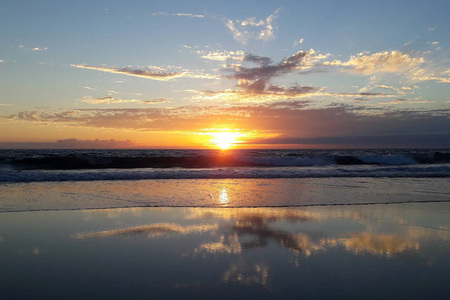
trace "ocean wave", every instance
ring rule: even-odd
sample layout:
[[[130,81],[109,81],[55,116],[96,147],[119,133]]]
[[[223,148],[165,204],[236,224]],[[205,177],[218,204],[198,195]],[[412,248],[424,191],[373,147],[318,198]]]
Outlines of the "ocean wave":
[[[379,150],[231,150],[227,151],[205,150],[4,150],[0,151],[0,182],[79,181],[108,180],[173,179],[236,178],[309,178],[332,177],[450,177],[450,151],[429,149],[421,150],[396,150],[383,149]]]
[[[450,177],[450,166],[445,164],[437,165],[391,166],[362,165],[356,166],[343,166],[336,168],[328,166],[314,167],[262,167],[258,168],[242,167],[210,168],[179,168],[117,169],[77,170],[4,170],[0,178],[0,182],[5,183],[32,182],[57,181],[86,181],[109,180],[146,180],[169,179],[247,179],[258,178],[262,179],[277,178],[322,178],[353,177],[370,177],[374,178],[383,177],[399,178],[440,177]]]
[[[145,151],[127,150],[123,151],[117,150],[91,151],[73,150],[69,152],[61,150],[52,152],[36,152],[0,153],[0,165],[3,169],[8,168],[19,170],[71,170],[104,169],[165,168],[207,168],[230,167],[297,167],[359,165],[389,165],[446,164],[450,164],[450,153],[442,151],[385,151],[351,150],[330,151],[318,150],[314,151],[288,150],[248,150],[232,151],[224,153],[219,151],[195,150],[176,151],[168,150],[151,150]]]

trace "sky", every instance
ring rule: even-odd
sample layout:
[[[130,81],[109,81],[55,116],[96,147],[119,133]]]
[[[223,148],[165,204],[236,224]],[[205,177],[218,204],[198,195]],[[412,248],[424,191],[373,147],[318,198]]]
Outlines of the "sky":
[[[407,1],[181,1],[16,1],[0,0],[0,148],[270,148],[421,148],[450,147],[450,0]]]

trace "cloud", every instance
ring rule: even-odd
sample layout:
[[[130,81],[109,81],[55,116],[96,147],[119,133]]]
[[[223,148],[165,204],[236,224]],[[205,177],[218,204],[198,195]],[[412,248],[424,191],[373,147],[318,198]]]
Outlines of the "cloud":
[[[431,100],[412,100],[404,99],[400,98],[402,99],[396,99],[389,102],[382,102],[378,104],[386,105],[390,105],[405,104],[416,104],[431,103],[435,103],[435,101]]]
[[[299,39],[299,40],[294,42],[293,45],[293,47],[299,46],[298,45],[303,43],[304,42],[304,38],[303,38]]]
[[[266,19],[262,19],[258,20],[254,17],[248,18],[244,20],[235,20],[235,21],[228,19],[224,20],[225,25],[232,33],[235,40],[243,44],[247,44],[250,39],[260,40],[267,41],[275,39],[274,29],[276,29],[274,24],[277,17],[281,9],[277,9],[273,14],[269,15]]]
[[[278,64],[273,64],[271,58],[249,54],[245,56],[243,61],[257,64],[257,67],[250,67],[236,66],[233,71],[233,74],[228,77],[236,79],[255,80],[261,79],[269,80],[273,77],[281,76],[295,70],[304,70],[310,68],[315,65],[315,63],[327,57],[326,55],[317,54],[312,48],[308,51],[300,51],[282,60]]]
[[[164,12],[156,12],[151,14],[152,16],[159,15],[168,16],[168,13]]]
[[[209,60],[218,61],[222,61],[224,62],[230,60],[243,61],[244,59],[245,52],[240,50],[238,51],[221,51],[215,50],[217,51],[210,51],[206,53],[203,51],[197,51],[197,54],[201,55],[202,58]]]
[[[112,96],[101,97],[95,98],[88,96],[81,98],[81,102],[92,104],[126,104],[130,103],[147,104],[157,104],[166,102],[166,98],[161,98],[150,100],[130,99],[126,100],[112,97]]]
[[[302,138],[296,137],[259,139],[246,141],[247,144],[281,145],[300,145],[318,147],[322,146],[331,147],[337,146],[351,148],[410,148],[420,147],[429,148],[446,148],[450,146],[450,133],[432,134],[434,133],[423,133],[419,134],[393,134],[366,136],[350,136],[346,135],[311,138]]]
[[[200,14],[184,13],[176,13],[172,15],[175,16],[185,16],[195,18],[204,18],[205,16]]]
[[[261,102],[276,101],[304,97],[319,93],[323,89],[321,88],[305,86],[298,86],[286,87],[279,85],[267,84],[267,81],[260,79],[255,81],[239,80],[238,86],[237,90],[214,91],[208,90],[192,90],[200,96],[194,96],[193,100],[203,100],[229,102]]]
[[[307,101],[287,101],[267,104],[231,106],[227,107],[211,106],[190,106],[169,108],[101,109],[84,109],[60,112],[44,111],[21,112],[7,117],[17,122],[32,122],[38,124],[63,124],[76,127],[119,129],[135,129],[147,131],[161,131],[194,134],[218,124],[225,127],[238,129],[242,132],[252,132],[253,140],[246,142],[253,144],[302,144],[309,145],[361,147],[403,147],[450,147],[450,120],[448,116],[450,110],[418,111],[388,111],[372,108],[372,113],[364,109],[339,106],[335,106],[318,109],[311,108]]]
[[[26,47],[23,45],[19,45],[19,48],[29,51],[44,51],[48,50],[48,47],[44,47],[42,48],[38,47],[34,47],[30,48]]]
[[[194,101],[205,100],[215,100],[225,102],[257,102],[278,101],[288,99],[293,99],[308,96],[347,97],[375,96],[380,97],[394,97],[395,95],[381,93],[363,92],[355,93],[343,92],[339,93],[325,92],[323,87],[318,87],[295,85],[288,87],[270,83],[273,78],[283,76],[298,71],[304,73],[306,69],[310,72],[315,72],[314,67],[319,65],[319,61],[324,59],[330,55],[317,54],[312,48],[308,51],[300,51],[284,59],[277,63],[273,63],[272,59],[268,57],[248,54],[243,57],[242,63],[256,65],[251,67],[240,65],[235,65],[230,68],[223,69],[230,75],[225,75],[226,78],[238,81],[235,90],[230,89],[223,91],[201,90],[189,90],[200,95],[192,97]],[[386,89],[393,89],[392,87],[381,85],[377,86]]]
[[[442,83],[449,83],[450,81],[450,76],[449,78],[450,73],[449,70],[441,72],[436,72],[424,69],[417,69],[410,75],[410,79],[415,82],[420,81],[436,81]]]
[[[188,78],[215,79],[217,78],[217,76],[186,70],[179,72],[171,72],[166,69],[159,67],[154,66],[150,66],[145,69],[134,69],[130,67],[119,68],[115,67],[93,66],[74,64],[70,65],[77,68],[94,70],[111,73],[137,77],[156,80],[161,81],[165,81],[181,77]]]
[[[102,149],[115,148],[113,149],[122,148],[130,148],[136,145],[133,141],[128,140],[122,141],[117,141],[113,139],[107,140],[100,140],[98,139],[92,140],[64,139],[62,139],[55,142],[4,142],[0,143],[0,149]]]
[[[210,225],[195,225],[183,226],[173,223],[154,223],[154,224],[131,227],[120,229],[104,231],[88,233],[83,233],[75,235],[75,238],[79,239],[110,236],[117,235],[143,234],[148,236],[149,238],[153,238],[161,236],[165,236],[169,234],[177,234],[182,235],[197,234],[217,230],[218,226],[216,224]]]
[[[89,140],[67,139],[61,139],[56,141],[56,145],[58,148],[81,149],[91,149],[114,148],[124,148],[129,147],[134,145],[134,142],[129,140],[121,141],[116,141],[115,139],[105,140],[101,140],[97,139],[93,140]]]
[[[156,80],[164,81],[173,79],[178,77],[182,77],[182,73],[178,72],[170,72],[166,70],[159,68],[153,68],[149,67],[148,69],[133,69],[130,67],[121,68],[109,67],[102,67],[83,65],[73,64],[70,66],[78,68],[94,70],[111,73],[138,77],[151,79]]]
[[[233,80],[237,80],[236,89],[228,89],[223,91],[201,90],[190,90],[198,95],[191,98],[195,101],[206,100],[212,100],[224,102],[258,102],[277,101],[289,99],[296,99],[301,97],[312,96],[333,97],[338,100],[347,97],[395,97],[395,95],[362,91],[357,93],[351,92],[343,92],[337,93],[329,92],[325,92],[323,87],[318,87],[295,85],[288,87],[281,85],[271,83],[273,78],[284,76],[296,71],[301,74],[307,72],[311,72],[321,71],[313,68],[320,65],[319,61],[325,59],[329,54],[324,55],[316,53],[313,48],[308,51],[300,51],[275,63],[268,57],[248,54],[243,57],[242,64],[253,64],[253,66],[234,65],[223,70],[225,72],[229,74],[224,77]],[[392,87],[384,85],[378,85],[379,88],[397,90]]]
[[[415,58],[403,53],[399,51],[385,51],[372,54],[373,55],[361,55],[352,57],[349,61],[345,62],[338,60],[324,62],[323,65],[336,66],[344,66],[349,68],[343,70],[352,73],[368,75],[374,74],[382,72],[397,73],[405,72],[425,62],[424,58],[420,57]]]
[[[205,16],[201,14],[183,13],[174,13],[170,15],[173,16],[189,17],[196,18],[204,18]],[[155,12],[150,15],[155,16],[160,15],[163,16],[169,16],[169,13],[165,12]]]
[[[0,60],[0,63],[3,63],[4,61],[5,60]]]
[[[376,88],[386,89],[391,90],[395,90],[395,88],[391,86],[383,85],[377,85]]]

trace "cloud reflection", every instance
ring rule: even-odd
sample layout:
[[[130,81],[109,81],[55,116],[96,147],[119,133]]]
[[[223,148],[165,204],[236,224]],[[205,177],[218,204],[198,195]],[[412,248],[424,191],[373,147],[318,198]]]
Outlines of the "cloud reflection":
[[[229,269],[223,274],[222,279],[225,283],[236,282],[244,285],[248,285],[257,284],[262,286],[267,287],[268,283],[269,271],[269,267],[265,265],[261,264],[256,264],[248,266],[244,264],[240,263],[232,263]]]
[[[228,209],[201,209],[203,210],[192,209],[189,218],[210,219],[225,219],[234,223],[230,226],[223,226],[219,229],[223,233],[218,242],[203,244],[195,252],[224,253],[241,253],[242,249],[262,248],[266,246],[271,242],[275,242],[281,246],[290,250],[295,254],[303,254],[308,256],[315,251],[321,250],[322,246],[316,243],[312,242],[308,236],[302,233],[290,232],[286,230],[276,229],[270,228],[270,223],[281,221],[288,221],[292,223],[303,222],[309,222],[315,218],[303,210],[286,208],[232,208]]]
[[[198,225],[182,226],[177,224],[171,223],[155,223],[155,224],[139,226],[132,227],[121,229],[88,233],[78,234],[75,235],[75,238],[79,239],[95,237],[103,237],[119,235],[146,234],[150,237],[154,237],[163,236],[168,234],[175,233],[181,235],[201,233],[217,229],[217,225]]]
[[[401,253],[425,258],[428,265],[433,263],[433,259],[426,256],[430,243],[436,242],[440,243],[450,241],[450,231],[443,225],[436,227],[425,227],[424,218],[417,219],[415,215],[411,215],[401,207],[389,206],[350,206],[352,207],[262,208],[167,208],[162,211],[158,211],[158,215],[172,216],[174,212],[184,212],[178,223],[157,223],[112,230],[76,234],[76,239],[142,235],[151,238],[164,237],[181,240],[178,245],[182,246],[181,235],[192,242],[175,251],[182,257],[192,256],[206,260],[223,259],[226,264],[219,272],[217,279],[221,284],[237,284],[247,286],[259,286],[265,289],[270,289],[270,279],[276,274],[271,271],[275,263],[272,257],[266,255],[266,251],[284,253],[286,262],[298,268],[302,266],[305,260],[315,257],[330,255],[339,257],[344,252],[357,256],[376,256],[393,260]],[[227,187],[219,187],[216,200],[223,200],[224,204],[230,201]],[[177,283],[176,288],[197,288],[204,285],[200,282],[182,283]],[[141,207],[142,214],[136,214],[136,218],[147,218],[147,212],[156,210]],[[285,255],[288,250],[292,255]]]
[[[353,234],[349,238],[331,239],[326,239],[321,242],[328,247],[330,247],[341,245],[348,251],[354,252],[356,254],[361,254],[368,253],[376,255],[381,255],[389,257],[395,254],[410,251],[419,251],[419,240],[409,239],[395,235],[385,235],[381,234],[379,235],[373,234],[367,233]]]
[[[276,244],[280,247],[290,250],[294,255],[301,255],[307,257],[315,253],[327,251],[337,247],[342,247],[347,251],[358,255],[369,254],[390,257],[396,254],[412,251],[416,252],[420,250],[422,240],[434,238],[446,241],[450,240],[450,234],[447,227],[431,228],[415,226],[401,216],[395,217],[395,210],[391,210],[386,214],[381,215],[377,208],[372,208],[369,215],[364,207],[323,209],[311,208],[193,208],[185,210],[185,219],[198,221],[202,224],[194,225],[183,225],[172,223],[158,223],[113,230],[77,234],[75,238],[79,239],[120,235],[127,235],[144,234],[151,238],[175,234],[180,235],[199,234],[208,232],[213,233],[197,246],[192,253],[204,255],[211,254],[225,254],[240,255],[244,252],[266,247],[272,244]],[[393,232],[387,233],[377,228],[377,224],[384,223],[387,219],[391,219]],[[224,205],[230,202],[226,188],[222,188],[217,200]],[[332,227],[324,231],[323,226],[324,221],[330,224],[348,224],[337,232]],[[348,219],[351,223],[341,223]],[[316,227],[322,229],[317,231]]]

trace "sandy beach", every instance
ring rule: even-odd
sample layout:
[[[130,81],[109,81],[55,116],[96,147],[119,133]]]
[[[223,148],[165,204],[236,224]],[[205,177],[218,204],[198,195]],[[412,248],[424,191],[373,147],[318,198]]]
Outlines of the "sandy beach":
[[[142,299],[149,297],[153,299],[257,299],[404,299],[446,299],[450,292],[447,279],[450,266],[450,202],[424,203],[291,207],[143,207],[104,209],[12,212],[0,213],[0,298],[5,299]]]

